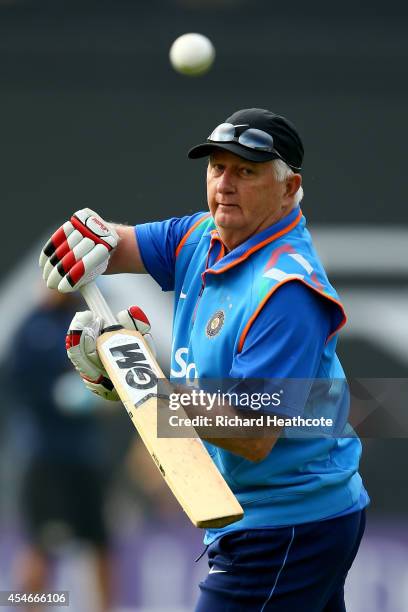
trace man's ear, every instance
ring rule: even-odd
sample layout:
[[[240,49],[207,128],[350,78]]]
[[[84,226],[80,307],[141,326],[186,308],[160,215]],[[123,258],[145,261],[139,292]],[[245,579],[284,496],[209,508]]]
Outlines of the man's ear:
[[[294,174],[287,177],[286,182],[286,187],[285,196],[291,198],[289,197],[293,197],[296,194],[300,187],[302,183],[302,178],[300,174]]]

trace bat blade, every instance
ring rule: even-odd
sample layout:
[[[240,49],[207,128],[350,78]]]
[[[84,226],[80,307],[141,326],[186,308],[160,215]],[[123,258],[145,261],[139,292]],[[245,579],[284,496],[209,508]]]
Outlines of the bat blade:
[[[97,345],[99,355],[135,427],[161,473],[178,501],[194,525],[201,528],[213,528],[222,527],[241,519],[244,511],[216,467],[201,440],[193,435],[195,433],[192,427],[192,438],[157,438],[157,415],[163,400],[157,397],[157,379],[166,379],[140,333],[121,329],[104,333],[98,338]]]

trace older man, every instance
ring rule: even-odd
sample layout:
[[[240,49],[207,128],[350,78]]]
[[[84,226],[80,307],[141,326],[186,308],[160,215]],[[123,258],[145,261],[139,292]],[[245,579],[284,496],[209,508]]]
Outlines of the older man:
[[[209,156],[207,186],[209,213],[200,212],[191,216],[129,227],[116,225],[109,236],[94,235],[86,225],[86,211],[80,211],[59,231],[67,235],[66,246],[58,251],[52,241],[44,248],[45,274],[49,286],[66,292],[76,288],[97,272],[148,272],[164,290],[175,291],[175,312],[171,379],[181,382],[214,378],[234,381],[235,389],[246,379],[307,380],[296,393],[289,393],[272,412],[285,418],[314,413],[323,402],[325,410],[336,417],[345,412],[347,396],[344,373],[335,352],[338,331],[345,322],[344,310],[315,252],[299,204],[302,197],[301,176],[303,145],[295,127],[285,118],[263,109],[247,109],[238,111],[214,129],[206,141],[189,151],[189,158]],[[364,508],[369,501],[357,469],[362,445],[352,433],[345,437],[324,434],[300,438],[275,428],[270,437],[254,439],[212,437],[208,446],[212,458],[244,507],[245,517],[237,523],[205,533],[211,571],[202,585],[196,612],[273,610],[278,611],[339,612],[345,610],[343,589],[346,575],[356,555],[364,529]],[[75,362],[94,390],[104,393],[109,384],[99,363],[97,372],[86,369],[86,363],[96,364],[95,352],[86,352]],[[83,334],[99,332],[88,317]],[[241,414],[241,404],[226,407],[229,414]],[[323,397],[321,381],[328,381]]]

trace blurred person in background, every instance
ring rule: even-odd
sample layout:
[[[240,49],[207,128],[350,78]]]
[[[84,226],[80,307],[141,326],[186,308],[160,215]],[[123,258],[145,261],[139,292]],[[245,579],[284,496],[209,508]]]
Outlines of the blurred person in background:
[[[21,489],[21,507],[28,546],[18,557],[16,567],[18,588],[25,592],[44,592],[51,588],[53,561],[58,553],[75,541],[89,544],[94,550],[96,563],[95,572],[101,611],[110,609],[112,581],[107,531],[104,519],[104,510],[107,487],[108,446],[100,420],[101,407],[106,402],[89,394],[84,395],[81,386],[77,385],[67,356],[63,339],[73,315],[81,304],[76,296],[47,291],[42,302],[27,316],[15,335],[7,374],[14,398],[24,409],[23,417],[29,418],[34,427],[33,446]]]

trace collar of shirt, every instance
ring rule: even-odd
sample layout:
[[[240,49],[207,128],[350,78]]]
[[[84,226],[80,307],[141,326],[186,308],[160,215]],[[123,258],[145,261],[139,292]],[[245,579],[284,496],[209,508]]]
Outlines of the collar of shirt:
[[[205,274],[209,273],[214,274],[219,274],[237,265],[248,258],[251,254],[289,232],[299,224],[303,217],[301,209],[298,205],[285,217],[261,232],[251,237],[246,241],[225,255],[225,248],[216,229],[209,230],[208,233],[211,237],[207,258]]]

